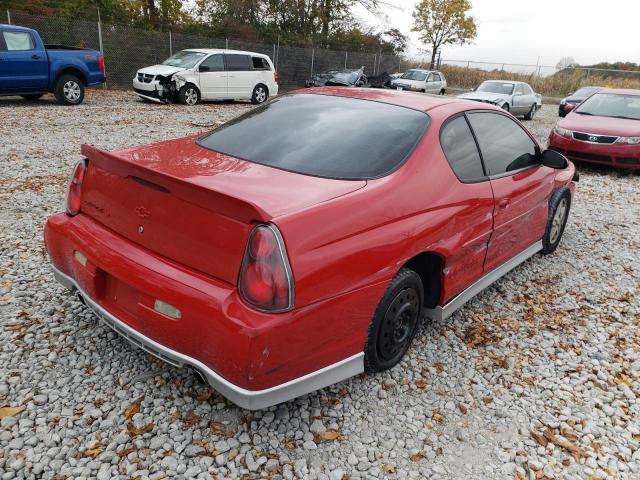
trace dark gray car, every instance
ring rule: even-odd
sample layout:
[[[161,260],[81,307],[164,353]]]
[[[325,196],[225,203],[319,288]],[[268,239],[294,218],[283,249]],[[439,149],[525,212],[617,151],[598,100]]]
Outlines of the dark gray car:
[[[534,116],[536,112],[542,105],[541,95],[535,93],[531,87],[525,82],[511,81],[490,80],[484,82],[474,91],[457,96],[460,98],[494,104],[510,112],[515,116],[523,116],[527,120],[531,120]]]

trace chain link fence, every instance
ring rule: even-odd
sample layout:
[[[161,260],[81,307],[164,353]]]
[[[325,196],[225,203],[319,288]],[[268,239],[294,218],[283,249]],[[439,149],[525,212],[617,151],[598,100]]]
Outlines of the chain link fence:
[[[304,86],[304,82],[316,73],[331,69],[364,67],[365,74],[369,76],[386,72],[391,73],[400,71],[401,58],[390,54],[340,51],[315,48],[306,48],[275,44],[255,43],[233,38],[220,38],[169,31],[153,31],[95,21],[80,20],[72,18],[40,16],[12,10],[5,12],[7,23],[32,28],[38,31],[46,44],[59,44],[94,49],[104,53],[107,75],[107,87],[112,88],[130,88],[133,77],[138,69],[160,63],[175,52],[189,48],[222,48],[251,51],[269,55],[278,71],[280,88],[284,91]],[[4,20],[0,14],[0,21]]]

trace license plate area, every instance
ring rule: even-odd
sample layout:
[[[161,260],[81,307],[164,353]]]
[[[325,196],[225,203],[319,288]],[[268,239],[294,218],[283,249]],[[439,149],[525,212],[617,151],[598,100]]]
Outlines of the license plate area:
[[[137,316],[139,312],[140,304],[140,294],[138,290],[131,286],[123,282],[106,272],[104,272],[104,280],[103,299],[104,303],[115,307],[132,315]]]

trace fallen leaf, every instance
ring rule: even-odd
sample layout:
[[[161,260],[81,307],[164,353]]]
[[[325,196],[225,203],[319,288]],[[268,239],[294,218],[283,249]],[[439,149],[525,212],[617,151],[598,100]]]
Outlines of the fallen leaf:
[[[214,393],[212,389],[208,389],[193,397],[198,401],[202,401],[200,402],[208,401],[212,397]]]
[[[96,457],[102,452],[102,448],[98,447],[90,449],[89,449],[84,452],[84,456],[87,457],[95,458]]]
[[[236,450],[235,450],[230,453],[229,453],[227,458],[229,462],[233,460],[238,456],[239,452]]]
[[[586,458],[590,455],[583,449],[578,447],[564,438],[554,434],[551,429],[547,428],[543,433],[544,437],[552,443],[562,448],[572,455],[577,461],[582,457]]]
[[[223,423],[214,421],[210,421],[208,425],[209,429],[210,429],[217,433],[225,433],[226,431],[226,427]]]
[[[144,426],[139,428],[134,426],[133,422],[129,422],[127,425],[127,430],[130,436],[135,436],[143,434],[152,431],[155,426],[153,422],[151,422]]]
[[[383,471],[388,474],[395,473],[396,469],[397,468],[393,465],[389,464],[384,464],[383,467]]]
[[[540,445],[543,447],[547,447],[548,443],[547,439],[541,434],[531,431],[530,434],[533,439]]]
[[[123,413],[126,418],[131,418],[136,414],[140,412],[141,408],[140,402],[136,402],[131,404],[124,410],[124,413]]]
[[[468,411],[467,407],[463,404],[460,403],[458,406],[459,409],[462,414],[467,414],[468,412]]]
[[[0,301],[8,301],[11,297],[11,293],[7,293],[1,296],[0,297]]]
[[[418,462],[426,458],[423,452],[417,452],[409,457],[412,462]]]
[[[0,419],[2,419],[6,417],[11,417],[15,416],[19,414],[27,408],[23,406],[18,406],[20,407],[1,407],[0,410]]]
[[[341,440],[344,438],[342,434],[340,432],[336,431],[326,431],[324,432],[320,432],[318,433],[318,437],[323,441],[328,441]]]
[[[423,379],[420,379],[415,382],[416,387],[420,389],[424,389],[429,383],[427,380]]]
[[[614,381],[617,385],[619,385],[623,384],[629,387],[631,387],[631,381],[623,374],[621,374],[621,375],[615,378]]]
[[[439,423],[443,423],[445,419],[446,418],[442,415],[438,413],[433,413],[432,417],[434,421],[438,422]]]

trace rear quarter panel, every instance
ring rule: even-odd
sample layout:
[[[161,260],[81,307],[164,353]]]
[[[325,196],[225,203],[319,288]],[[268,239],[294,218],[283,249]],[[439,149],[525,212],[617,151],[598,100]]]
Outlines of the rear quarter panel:
[[[98,63],[98,58],[101,52],[90,50],[47,50],[47,54],[50,62],[50,78],[52,83],[49,87],[54,88],[54,83],[62,71],[66,69],[71,68],[78,70],[83,76],[82,80],[88,85],[97,85],[105,82],[105,77],[100,70]]]

